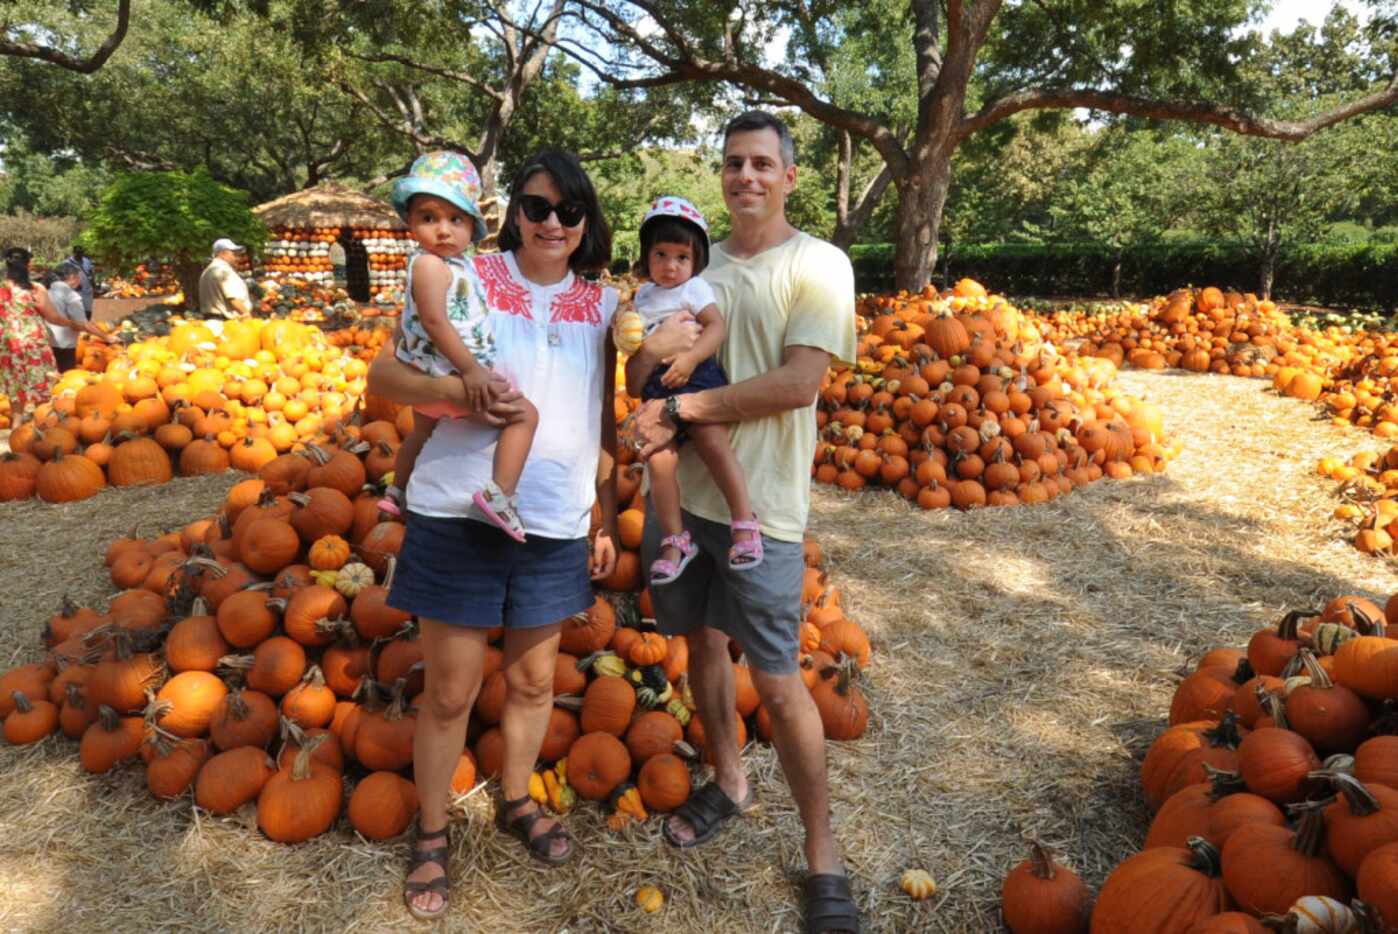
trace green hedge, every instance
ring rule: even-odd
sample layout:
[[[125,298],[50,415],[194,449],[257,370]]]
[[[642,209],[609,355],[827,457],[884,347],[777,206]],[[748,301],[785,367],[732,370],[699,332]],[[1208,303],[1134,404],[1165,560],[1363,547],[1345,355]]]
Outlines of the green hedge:
[[[1396,310],[1398,306],[1398,243],[1342,244],[1302,244],[1284,250],[1278,260],[1273,294],[1278,300],[1335,307]],[[952,279],[970,276],[997,292],[1016,295],[1110,295],[1114,257],[1111,249],[1095,244],[1062,243],[1058,244],[991,244],[958,247],[951,255]],[[1245,291],[1258,291],[1258,265],[1242,244],[1214,241],[1158,242],[1126,251],[1122,259],[1121,292],[1142,296],[1162,294],[1184,285],[1213,285]],[[860,244],[850,250],[860,291],[888,291],[893,285],[893,244]],[[945,269],[941,256],[933,280],[942,285]]]

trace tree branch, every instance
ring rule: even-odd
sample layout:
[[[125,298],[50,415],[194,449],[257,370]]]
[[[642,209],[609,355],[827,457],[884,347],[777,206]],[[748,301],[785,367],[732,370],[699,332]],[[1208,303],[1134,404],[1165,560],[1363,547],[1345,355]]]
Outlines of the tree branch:
[[[111,56],[123,41],[128,30],[130,15],[130,0],[119,0],[116,24],[112,32],[88,59],[77,59],[52,47],[26,42],[16,42],[0,38],[0,56],[36,59],[50,63],[64,69],[82,74],[90,74],[98,70]]]
[[[942,66],[937,19],[939,8],[938,0],[913,0],[912,5],[915,21],[913,40],[916,56],[919,99],[924,98],[931,93]]]
[[[346,81],[341,80],[336,83],[341,91],[353,98],[369,111],[372,116],[387,129],[410,140],[419,150],[450,149],[461,151],[476,161],[477,155],[471,148],[458,141],[424,134],[420,128],[420,123],[416,123],[409,115],[407,102],[398,100],[401,118],[396,120],[386,112],[367,95]],[[385,89],[392,95],[391,89]]]
[[[1218,126],[1239,134],[1294,142],[1302,140],[1323,129],[1353,117],[1398,104],[1398,74],[1385,88],[1327,112],[1302,121],[1280,120],[1256,116],[1234,107],[1206,102],[1165,101],[1090,90],[1073,90],[1027,89],[1012,93],[988,104],[975,114],[962,119],[957,131],[957,140],[1022,110],[1039,109],[1087,108],[1100,111],[1166,120],[1174,120]]]
[[[400,55],[389,53],[380,53],[372,55],[363,55],[347,50],[346,55],[357,60],[368,63],[394,63],[453,81],[465,84],[479,91],[483,94],[495,100],[503,99],[502,92],[477,78],[467,73],[421,63]]]
[[[874,117],[840,107],[820,98],[805,84],[794,78],[736,58],[730,61],[712,61],[686,51],[679,34],[668,30],[665,20],[652,12],[653,4],[634,1],[632,5],[651,14],[676,47],[677,54],[671,54],[637,33],[633,27],[618,15],[593,0],[576,0],[579,6],[601,18],[623,41],[631,43],[661,68],[661,73],[639,78],[618,78],[567,45],[559,44],[561,50],[591,70],[601,81],[620,89],[654,88],[692,81],[733,83],[778,98],[837,129],[843,129],[868,140],[885,160],[901,170],[907,165],[908,157],[894,133]]]

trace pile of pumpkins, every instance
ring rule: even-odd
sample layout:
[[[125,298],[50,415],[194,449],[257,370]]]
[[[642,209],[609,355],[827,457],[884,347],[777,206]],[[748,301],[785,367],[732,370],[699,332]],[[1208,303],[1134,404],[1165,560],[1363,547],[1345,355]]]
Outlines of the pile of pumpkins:
[[[1220,648],[1206,653],[1173,694],[1167,727],[1149,747],[1140,768],[1144,798],[1153,815],[1141,852],[1126,859],[1107,877],[1088,918],[1089,892],[1069,871],[1053,866],[1006,890],[1005,914],[1032,906],[1055,910],[1064,927],[1038,927],[1045,915],[1009,927],[1017,934],[1047,930],[1144,934],[1290,931],[1387,933],[1398,930],[1398,662],[1398,641],[1384,632],[1398,617],[1398,597],[1381,606],[1365,596],[1340,596],[1319,610],[1293,611],[1253,635],[1245,648]]]
[[[179,292],[180,288],[172,268],[163,264],[137,264],[129,278],[114,276],[108,280],[106,297],[124,299],[172,295]]]
[[[1101,317],[1070,310],[1046,315],[1038,322],[1043,335],[1061,345],[1076,343],[1078,352],[1146,369],[1169,367],[1270,379],[1277,393],[1317,404],[1337,425],[1356,424],[1385,439],[1398,439],[1398,405],[1393,402],[1398,372],[1398,342],[1390,331],[1353,328],[1332,322],[1321,328],[1296,326],[1272,303],[1250,295],[1208,287],[1196,290],[1182,289],[1143,305]]]
[[[1348,461],[1335,457],[1322,457],[1317,464],[1317,474],[1337,483],[1336,494],[1344,501],[1334,510],[1333,518],[1353,524],[1354,533],[1351,541],[1358,550],[1367,554],[1394,555],[1394,538],[1398,533],[1398,445],[1382,453],[1364,451],[1354,454]]]
[[[410,770],[416,695],[423,689],[422,650],[414,618],[385,603],[405,527],[376,506],[405,425],[379,420],[341,427],[326,445],[278,456],[230,490],[221,511],[154,539],[119,538],[105,552],[112,583],[120,590],[104,612],[65,604],[43,627],[44,659],[0,674],[0,714],[9,743],[35,743],[58,731],[77,741],[82,766],[95,773],[140,761],[151,793],[165,799],[192,793],[196,805],[216,815],[254,804],[259,825],[270,839],[292,843],[326,832],[345,814],[356,831],[373,840],[396,836],[409,825],[418,807]],[[633,469],[621,482],[621,560],[588,609],[565,622],[554,682],[555,704],[530,794],[559,814],[585,799],[603,804],[613,830],[684,803],[704,748],[704,732],[687,683],[687,642],[656,633],[637,555],[644,505]],[[857,681],[871,654],[868,638],[841,610],[839,593],[825,578],[819,545],[807,540],[800,666],[831,739],[853,739],[864,732],[869,710]],[[503,742],[498,723],[506,693],[496,630],[486,657],[485,678],[452,784],[459,794],[500,770]],[[747,667],[735,651],[739,744],[752,733],[770,739],[770,724]],[[375,399],[368,410],[392,409]]]
[[[329,257],[330,245],[339,237],[339,227],[282,227],[272,230],[262,252],[260,268],[262,272],[271,277],[294,276],[303,280],[330,282],[334,277]]]
[[[918,294],[867,296],[860,298],[858,359],[852,366],[837,363],[824,380],[817,411],[819,435],[812,466],[813,479],[854,491],[869,485],[887,486],[926,509],[1042,503],[1105,476],[1120,478],[1161,471],[1181,449],[1165,437],[1160,409],[1112,388],[1115,366],[1103,359],[1062,355],[1041,336],[1034,322],[972,280],[963,280],[944,296],[931,287]]]
[[[253,472],[281,454],[326,441],[331,431],[352,413],[364,391],[367,363],[329,344],[319,329],[285,320],[242,319],[223,323],[219,337],[203,323],[189,322],[174,327],[169,335],[136,342],[108,359],[101,372],[80,368],[63,373],[54,390],[52,401],[35,408],[32,418],[11,431],[9,452],[0,456],[0,501],[38,497],[54,504],[84,499],[106,487],[167,482],[175,475],[194,476],[236,469]]]
[[[1180,289],[1150,302],[1105,316],[1093,316],[1071,311],[1044,316],[1045,336],[1059,343],[1077,339],[1079,353],[1109,359],[1118,366],[1129,365],[1143,369],[1179,368],[1195,372],[1212,372],[1247,377],[1273,377],[1286,366],[1320,375],[1349,359],[1352,353],[1338,328],[1325,332],[1298,328],[1269,300],[1210,286],[1195,290]]]

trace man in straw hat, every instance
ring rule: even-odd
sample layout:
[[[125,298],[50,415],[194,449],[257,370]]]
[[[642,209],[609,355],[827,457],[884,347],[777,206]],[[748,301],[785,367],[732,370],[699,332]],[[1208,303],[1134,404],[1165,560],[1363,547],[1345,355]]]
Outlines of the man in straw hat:
[[[245,248],[228,238],[219,238],[213,244],[211,261],[201,274],[198,286],[198,297],[199,307],[204,316],[226,318],[245,317],[251,314],[252,306],[247,285],[235,267],[238,255],[245,252]]]
[[[701,551],[683,576],[651,593],[662,633],[686,635],[690,649],[689,676],[716,776],[667,819],[663,834],[673,846],[701,845],[753,804],[753,790],[738,754],[735,719],[735,674],[729,652],[730,638],[741,647],[758,695],[771,718],[774,744],[804,826],[808,876],[803,887],[806,932],[858,932],[859,916],[832,829],[822,721],[797,667],[804,567],[802,542],[809,509],[809,462],[816,443],[814,407],[832,357],[853,361],[856,350],[853,270],[847,257],[832,245],[795,229],[786,219],[785,204],[797,181],[790,131],[775,115],[749,110],[725,126],[721,184],[731,219],[731,236],[713,246],[704,278],[713,289],[729,330],[719,356],[731,385],[645,403],[638,412],[636,430],[643,458],[669,443],[683,424],[727,424],[761,529],[764,557],[761,563],[735,569],[729,565],[730,521],[726,500],[690,445],[682,446],[679,471],[684,527]],[[647,339],[630,363],[645,372],[692,345],[696,326],[675,314]],[[643,544],[643,567],[657,557],[660,531],[649,509]]]

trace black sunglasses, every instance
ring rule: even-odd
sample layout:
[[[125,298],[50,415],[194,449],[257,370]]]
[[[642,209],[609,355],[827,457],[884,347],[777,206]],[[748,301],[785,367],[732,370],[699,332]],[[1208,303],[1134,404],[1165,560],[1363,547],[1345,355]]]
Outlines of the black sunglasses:
[[[526,218],[533,223],[543,223],[551,213],[556,213],[560,224],[565,227],[575,227],[586,217],[587,207],[584,203],[576,201],[565,201],[554,204],[540,196],[522,193],[519,197],[519,204]]]

